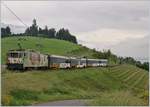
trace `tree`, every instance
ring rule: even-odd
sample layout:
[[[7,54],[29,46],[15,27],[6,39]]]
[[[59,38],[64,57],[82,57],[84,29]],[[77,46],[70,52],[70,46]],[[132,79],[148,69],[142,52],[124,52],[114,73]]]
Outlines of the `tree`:
[[[38,27],[36,21],[36,19],[33,19],[33,23],[30,29],[31,29],[31,35],[36,36],[37,36],[38,32]]]
[[[124,62],[129,64],[136,65],[136,62],[134,58],[130,57],[126,57],[125,59],[124,57]]]
[[[36,36],[37,36],[38,32],[38,27],[36,21],[36,19],[33,19],[33,23],[31,27],[30,25],[30,27],[26,29],[25,33],[29,35]]]
[[[9,26],[5,27],[7,28],[1,28],[1,37],[5,37],[11,35],[11,30]]]
[[[6,28],[6,32],[9,36],[11,33],[11,31],[8,25]]]
[[[143,65],[143,69],[147,70],[148,72],[149,70],[149,62],[144,62]]]
[[[45,30],[44,28],[43,33],[44,34],[48,36],[48,26],[45,26]]]
[[[107,55],[109,58],[112,54],[110,49],[108,49],[107,54]]]
[[[147,62],[142,63],[139,61],[137,61],[136,64],[137,67],[144,69],[148,71],[149,71],[149,63]]]
[[[28,28],[25,30],[25,34],[30,35],[31,35],[31,31],[30,28]]]
[[[48,37],[51,38],[55,38],[56,32],[57,31],[53,28],[52,28],[48,30]]]
[[[60,29],[56,34],[56,37],[57,39],[70,41],[70,42],[75,43],[77,44],[77,40],[76,40],[75,36],[71,35],[68,29],[65,29],[64,28]]]
[[[45,37],[51,38],[55,38],[56,32],[57,31],[53,28],[49,29],[48,28],[46,25],[44,29],[40,28],[39,29],[39,34],[44,36]]]
[[[7,33],[6,32],[5,28],[1,28],[1,35],[2,37],[6,36]]]
[[[48,28],[46,25],[44,29],[40,28],[38,30],[38,27],[35,19],[34,18],[32,26],[28,27],[25,31],[25,34],[33,36],[38,36],[36,35],[43,37],[52,38],[61,39],[59,40],[64,40],[77,44],[77,40],[75,36],[71,34],[70,33],[68,29],[63,29],[65,28],[60,29],[57,33],[56,30],[54,28],[48,29]]]
[[[43,32],[42,28],[39,27],[39,34],[42,34]]]

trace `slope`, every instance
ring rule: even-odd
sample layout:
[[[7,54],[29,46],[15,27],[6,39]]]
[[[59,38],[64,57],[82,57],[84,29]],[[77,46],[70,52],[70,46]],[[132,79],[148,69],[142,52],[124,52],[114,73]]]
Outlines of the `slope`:
[[[2,38],[2,64],[4,64],[6,59],[6,54],[8,50],[13,49],[18,49],[19,47],[18,48],[18,43],[20,43],[22,48],[25,49],[32,49],[42,52],[40,53],[50,54],[67,55],[67,53],[71,51],[79,48],[80,46],[63,40],[51,39],[44,38],[38,37],[33,37],[28,36],[24,37],[12,37]]]

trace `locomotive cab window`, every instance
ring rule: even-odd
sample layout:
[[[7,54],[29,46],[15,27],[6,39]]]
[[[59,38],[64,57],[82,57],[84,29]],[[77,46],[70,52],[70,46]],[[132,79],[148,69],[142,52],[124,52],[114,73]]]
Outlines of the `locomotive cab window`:
[[[27,53],[23,53],[24,56],[27,56]]]
[[[9,55],[7,56],[14,58],[21,58],[23,55],[23,53],[18,52],[20,53],[15,52],[17,53],[9,53]]]
[[[10,52],[9,57],[18,58],[19,56],[19,54],[17,53],[11,53]]]

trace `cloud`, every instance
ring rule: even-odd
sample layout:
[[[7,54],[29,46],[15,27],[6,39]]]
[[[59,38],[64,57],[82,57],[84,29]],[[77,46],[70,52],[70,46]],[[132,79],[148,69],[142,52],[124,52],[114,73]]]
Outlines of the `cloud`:
[[[117,55],[124,56],[131,56],[137,58],[143,58],[148,60],[149,54],[148,49],[149,51],[149,35],[146,36],[142,37],[144,38],[136,38],[128,39],[119,43],[119,44],[112,46],[112,51],[116,53]]]
[[[103,28],[104,29],[99,29],[95,31],[82,33],[76,34],[77,39],[80,40],[79,43],[89,46],[92,48],[94,48],[94,47],[101,50],[103,45],[103,48],[111,48],[112,45],[115,45],[121,42],[122,41],[124,41],[128,39],[141,38],[145,36],[143,35],[147,35],[148,32],[138,31],[130,31],[117,29],[113,29]]]
[[[24,33],[26,29],[26,27],[22,26],[9,24],[1,23],[1,27],[6,28],[8,25],[10,27],[11,31],[11,33],[15,33],[13,34],[20,33]]]
[[[106,1],[108,2],[100,1],[88,1],[84,2],[76,1],[60,1],[62,2],[56,1],[5,1],[5,2],[25,23],[29,25],[32,23],[32,19],[35,18],[37,19],[39,25],[42,26],[48,25],[49,27],[53,27],[57,28],[64,27],[69,28],[72,32],[77,33],[82,32],[93,31],[97,29],[104,28],[115,28],[119,29],[138,30],[148,30],[148,25],[147,23],[149,19],[148,14],[149,16],[149,4],[150,2],[146,1],[139,1],[141,2],[133,1]],[[21,24],[3,5],[2,8],[2,21],[13,24]]]

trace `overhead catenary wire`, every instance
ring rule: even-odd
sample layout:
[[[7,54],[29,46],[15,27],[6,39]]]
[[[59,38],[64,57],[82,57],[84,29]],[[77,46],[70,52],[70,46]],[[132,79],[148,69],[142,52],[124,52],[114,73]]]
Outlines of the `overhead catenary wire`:
[[[2,3],[4,6],[5,7],[18,19],[24,26],[28,28],[27,23],[26,25],[20,17],[19,18],[17,14],[16,16],[16,13],[11,9],[3,2]]]
[[[21,18],[10,8],[3,2],[1,2],[5,8],[7,8],[19,21],[27,28],[28,28],[27,24],[25,24]],[[19,48],[21,48],[21,44],[19,40],[18,41],[17,39]]]

